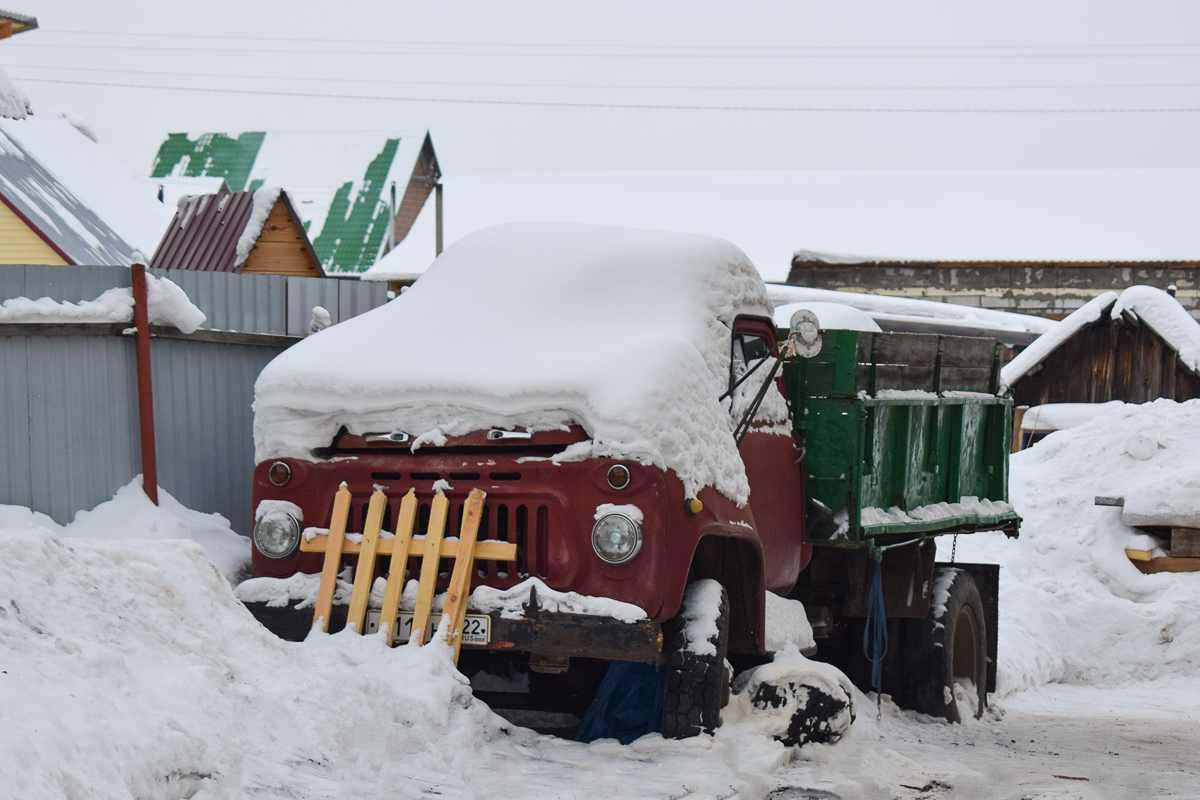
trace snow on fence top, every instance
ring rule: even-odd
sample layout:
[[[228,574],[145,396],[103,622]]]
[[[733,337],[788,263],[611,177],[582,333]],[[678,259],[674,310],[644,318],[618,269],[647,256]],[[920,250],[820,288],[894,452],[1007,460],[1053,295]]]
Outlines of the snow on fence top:
[[[328,446],[343,424],[353,433],[402,430],[426,442],[490,427],[545,429],[579,423],[593,439],[588,448],[572,448],[572,457],[621,457],[676,471],[690,496],[709,484],[738,503],[746,502],[750,489],[732,437],[730,414],[718,399],[728,386],[732,322],[740,313],[771,317],[772,305],[760,276],[742,251],[724,240],[700,235],[560,223],[516,223],[489,227],[464,238],[443,253],[412,288],[389,304],[316,334],[279,355],[261,372],[254,394],[256,460],[280,457],[312,458],[312,448]],[[763,406],[786,419],[782,398],[770,398]]]
[[[1045,360],[1050,354],[1081,329],[1097,321],[1111,306],[1110,318],[1117,321],[1126,313],[1131,314],[1159,335],[1176,353],[1183,366],[1200,375],[1200,324],[1172,297],[1162,290],[1148,286],[1135,286],[1127,289],[1119,295],[1110,290],[1096,297],[1054,325],[1052,329],[1043,334],[1002,368],[1001,375],[1002,388],[1010,387]]]

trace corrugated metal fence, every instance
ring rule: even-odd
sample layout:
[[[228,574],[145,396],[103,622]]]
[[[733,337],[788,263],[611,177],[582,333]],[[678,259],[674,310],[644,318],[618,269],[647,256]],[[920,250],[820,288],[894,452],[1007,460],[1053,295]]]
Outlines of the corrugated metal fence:
[[[160,486],[189,508],[223,514],[239,532],[249,533],[253,452],[251,407],[254,380],[272,358],[307,332],[313,305],[325,306],[335,323],[386,303],[386,285],[347,280],[174,271],[168,275],[208,317],[203,329],[190,337],[163,329],[151,344],[157,461]],[[120,335],[125,325],[0,323],[0,406],[4,411],[0,432],[0,504],[27,506],[65,523],[79,510],[97,506],[140,472],[134,338]],[[0,266],[0,298],[29,297],[75,302],[94,299],[110,288],[131,286],[130,269],[118,267]]]

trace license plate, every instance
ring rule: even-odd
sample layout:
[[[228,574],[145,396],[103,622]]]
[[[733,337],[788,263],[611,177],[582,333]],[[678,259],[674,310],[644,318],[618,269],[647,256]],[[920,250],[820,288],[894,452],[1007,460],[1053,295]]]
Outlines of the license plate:
[[[487,645],[490,641],[490,617],[486,615],[465,615],[461,640],[462,645]],[[411,638],[414,613],[401,611],[398,615],[394,638],[395,642],[406,642]],[[369,610],[367,617],[366,633],[370,634],[378,631],[381,612],[377,610]],[[441,616],[433,613],[427,626],[425,641],[429,641],[437,623]]]

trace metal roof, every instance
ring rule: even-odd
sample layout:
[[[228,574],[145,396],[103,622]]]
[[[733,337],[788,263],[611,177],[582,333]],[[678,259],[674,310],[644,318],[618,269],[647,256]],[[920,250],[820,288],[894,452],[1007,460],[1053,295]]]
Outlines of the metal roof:
[[[129,265],[135,249],[112,229],[88,206],[14,138],[0,131],[0,199],[69,264],[90,265]]]
[[[181,199],[176,212],[151,261],[150,267],[172,270],[191,270],[217,272],[240,272],[243,266],[236,263],[237,245],[253,212],[255,191],[198,195]],[[286,191],[280,191],[279,196],[303,236],[303,230]],[[306,235],[304,244],[314,264],[319,264]]]
[[[160,147],[151,170],[152,177],[222,177],[234,191],[249,191],[265,184],[287,186],[321,266],[329,272],[358,273],[368,268],[396,242],[404,237],[441,173],[427,129],[411,130],[327,132],[266,132],[170,134]]]
[[[19,14],[5,10],[0,9],[0,22],[9,22],[13,24],[12,32],[14,35],[38,28],[38,23],[36,17]]]

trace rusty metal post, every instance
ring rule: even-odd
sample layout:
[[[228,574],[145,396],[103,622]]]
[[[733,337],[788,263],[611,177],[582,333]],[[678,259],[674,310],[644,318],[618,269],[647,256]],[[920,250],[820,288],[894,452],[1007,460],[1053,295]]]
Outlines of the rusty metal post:
[[[443,250],[443,186],[440,181],[435,184],[435,201],[436,223],[436,255],[440,256]]]
[[[149,344],[150,334],[149,327],[145,263],[133,263],[131,267],[134,304],[134,320],[137,331],[136,338],[136,359],[143,485],[145,493],[154,504],[158,505],[155,435],[152,390],[150,350]]]

